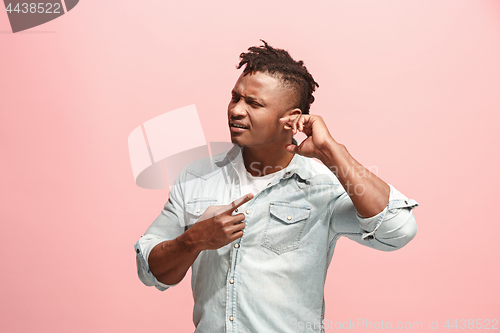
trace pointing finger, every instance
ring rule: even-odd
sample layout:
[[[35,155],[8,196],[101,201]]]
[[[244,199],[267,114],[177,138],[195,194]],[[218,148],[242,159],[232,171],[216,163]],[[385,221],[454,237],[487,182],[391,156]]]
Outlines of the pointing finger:
[[[228,205],[226,212],[231,213],[236,209],[245,203],[249,201],[254,197],[252,193],[250,193],[246,195],[238,199],[237,199]]]

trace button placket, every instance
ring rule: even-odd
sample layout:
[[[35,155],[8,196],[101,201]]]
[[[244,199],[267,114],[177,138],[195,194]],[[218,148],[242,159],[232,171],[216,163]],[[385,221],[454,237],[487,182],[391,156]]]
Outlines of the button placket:
[[[233,246],[234,247],[231,252],[231,263],[227,282],[227,298],[228,302],[226,306],[226,315],[228,320],[227,325],[228,332],[233,332],[235,329],[234,324],[235,326],[234,318],[236,302],[236,293],[234,281],[234,277],[236,268],[236,264],[238,252],[239,247],[240,247],[239,243],[234,243]]]
[[[227,313],[229,321],[233,325],[229,325],[231,332],[235,327],[235,318],[237,307],[236,301],[237,297],[237,293],[236,289],[235,278],[238,267],[238,255],[244,236],[244,234],[237,242],[233,244],[232,259],[231,267],[228,278],[228,284],[227,288],[228,294],[228,300],[232,300],[231,305],[227,309]],[[250,215],[251,209],[240,207],[239,211],[247,214],[245,215]]]

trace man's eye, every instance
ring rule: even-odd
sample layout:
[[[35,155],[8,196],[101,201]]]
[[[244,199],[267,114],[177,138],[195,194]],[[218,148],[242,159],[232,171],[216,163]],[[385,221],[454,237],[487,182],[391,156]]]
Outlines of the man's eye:
[[[232,96],[231,101],[234,102],[238,102],[239,101],[239,97],[237,96]]]

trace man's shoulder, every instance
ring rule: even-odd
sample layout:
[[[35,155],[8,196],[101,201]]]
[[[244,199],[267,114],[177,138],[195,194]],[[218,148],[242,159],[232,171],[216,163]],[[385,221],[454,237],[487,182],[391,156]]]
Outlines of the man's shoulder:
[[[229,162],[229,157],[236,152],[234,146],[228,150],[209,157],[200,158],[194,161],[187,164],[181,172],[180,176],[187,178],[198,178],[207,179],[216,174],[220,172]]]
[[[310,182],[315,183],[323,183],[325,184],[330,183],[336,185],[340,184],[337,178],[331,170],[321,162],[315,159],[302,156],[298,156],[299,164],[302,169],[300,173],[304,175]]]
[[[334,176],[330,169],[322,163],[315,159],[311,159],[313,158],[309,159],[311,169],[315,175],[323,174],[325,175]]]

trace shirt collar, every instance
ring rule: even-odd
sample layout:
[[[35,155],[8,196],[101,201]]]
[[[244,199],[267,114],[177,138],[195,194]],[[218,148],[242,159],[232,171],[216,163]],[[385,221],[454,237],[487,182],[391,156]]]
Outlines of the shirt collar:
[[[301,179],[306,180],[312,178],[311,165],[310,159],[297,154],[294,155],[288,166],[285,168],[285,172],[282,178],[286,179],[291,177],[296,173]],[[226,164],[230,162],[235,168],[236,159],[238,155],[242,154],[243,148],[235,144],[225,155],[220,156],[214,160],[217,165],[221,167]],[[295,144],[296,144],[295,138],[293,139]]]

